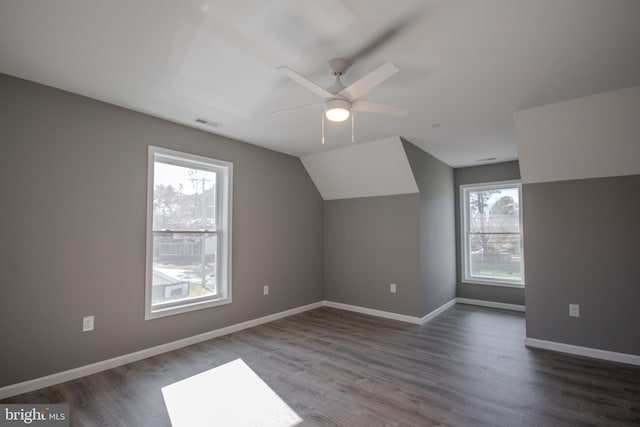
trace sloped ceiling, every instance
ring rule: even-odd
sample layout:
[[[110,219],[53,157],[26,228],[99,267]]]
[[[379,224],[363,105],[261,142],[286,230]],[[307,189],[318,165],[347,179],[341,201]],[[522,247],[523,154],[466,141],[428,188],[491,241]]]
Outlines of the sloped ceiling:
[[[365,144],[352,145],[338,150],[301,157],[302,161],[324,200],[393,195],[397,194],[418,193],[418,188],[400,138],[394,137]]]
[[[523,183],[530,183],[625,175],[640,174],[640,86],[571,100],[517,112],[514,114],[521,173]]]
[[[565,100],[640,85],[640,24],[640,0],[164,0],[1,0],[0,5],[0,68],[2,72],[296,156],[323,153],[349,145],[351,126],[335,124],[327,127],[327,145],[320,144],[320,109],[311,109],[275,115],[271,111],[322,101],[313,94],[283,76],[275,67],[287,65],[325,88],[334,82],[326,61],[364,51],[343,79],[348,85],[389,60],[401,71],[365,95],[367,100],[410,108],[409,115],[402,118],[371,114],[357,114],[355,124],[358,144],[398,136],[404,138],[453,167],[476,165],[479,158],[495,158],[495,162],[518,158],[512,112]],[[214,126],[201,125],[193,120],[199,117],[215,122]]]

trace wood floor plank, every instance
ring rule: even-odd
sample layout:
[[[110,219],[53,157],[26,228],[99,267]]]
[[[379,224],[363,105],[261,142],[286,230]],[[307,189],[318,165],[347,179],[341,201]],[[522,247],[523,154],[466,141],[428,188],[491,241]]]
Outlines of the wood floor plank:
[[[524,347],[524,314],[457,304],[425,325],[421,326],[329,308],[321,308],[65,383],[7,399],[1,403],[70,403],[72,426],[171,426],[161,391],[162,387],[240,358],[303,419],[303,426],[624,426],[640,425],[640,368]],[[215,406],[212,411],[211,425],[215,425]]]

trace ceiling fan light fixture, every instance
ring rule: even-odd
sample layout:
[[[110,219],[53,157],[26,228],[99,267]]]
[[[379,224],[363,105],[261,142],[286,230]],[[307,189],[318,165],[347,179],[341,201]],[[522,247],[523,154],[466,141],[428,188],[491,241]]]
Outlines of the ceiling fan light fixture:
[[[349,101],[342,99],[332,99],[327,101],[325,107],[325,116],[329,121],[336,122],[340,122],[344,121],[349,118],[350,114],[351,104]]]

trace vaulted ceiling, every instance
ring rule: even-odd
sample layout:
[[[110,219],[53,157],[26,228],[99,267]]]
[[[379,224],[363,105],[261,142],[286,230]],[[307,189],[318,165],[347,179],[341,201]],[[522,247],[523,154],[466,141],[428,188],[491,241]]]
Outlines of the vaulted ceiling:
[[[273,115],[272,111],[318,102],[318,97],[288,79],[275,67],[286,65],[325,88],[334,83],[327,61],[335,57],[358,57],[343,79],[348,85],[389,60],[401,70],[364,96],[367,100],[409,108],[406,118],[362,113],[355,115],[355,136],[358,143],[401,136],[454,167],[517,159],[513,115],[516,111],[598,93],[640,85],[640,1],[634,0],[275,0],[1,0],[0,5],[0,72],[12,75],[297,156],[316,154],[348,146],[351,138],[351,124],[327,124],[325,145],[321,145],[320,107]],[[207,125],[195,122],[196,117],[213,122]]]

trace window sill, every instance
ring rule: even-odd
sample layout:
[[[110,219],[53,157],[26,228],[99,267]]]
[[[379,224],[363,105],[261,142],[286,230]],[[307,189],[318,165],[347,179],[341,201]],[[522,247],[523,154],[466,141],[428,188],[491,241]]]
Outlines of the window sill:
[[[483,281],[478,281],[466,280],[461,282],[461,284],[479,285],[490,286],[504,287],[524,289],[526,285],[522,284],[504,283],[497,282]]]
[[[220,298],[212,300],[208,300],[192,303],[187,303],[182,305],[170,307],[162,309],[148,310],[145,314],[145,320],[149,320],[163,317],[178,314],[194,311],[227,304],[232,303],[231,296],[226,298]]]

